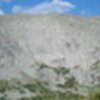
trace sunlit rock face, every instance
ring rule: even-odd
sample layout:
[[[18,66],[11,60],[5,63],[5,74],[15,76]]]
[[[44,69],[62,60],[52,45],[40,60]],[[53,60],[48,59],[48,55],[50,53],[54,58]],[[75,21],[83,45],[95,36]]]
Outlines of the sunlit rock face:
[[[70,75],[74,76],[77,81],[81,84],[85,85],[92,84],[96,84],[100,82],[100,73],[99,75],[100,69],[100,18],[88,18],[72,16],[68,15],[53,14],[49,14],[47,15],[38,15],[34,16],[30,15],[18,15],[0,16],[0,80],[4,79],[6,80],[15,79],[15,78],[19,79],[23,81],[30,81],[34,78],[42,81],[46,81],[52,85],[54,90],[55,89],[54,87],[58,84],[64,84],[65,80],[65,78],[62,74],[58,75],[53,69],[57,69],[61,68],[70,69]],[[43,68],[40,68],[41,65]],[[42,66],[43,64],[45,67]]]

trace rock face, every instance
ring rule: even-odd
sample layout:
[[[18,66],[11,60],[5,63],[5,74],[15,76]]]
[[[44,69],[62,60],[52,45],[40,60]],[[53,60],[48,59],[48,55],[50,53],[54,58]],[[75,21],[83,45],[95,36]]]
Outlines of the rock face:
[[[62,74],[58,75],[53,69],[59,69],[61,68],[65,70],[70,68],[70,74],[75,77],[76,80],[81,84],[85,85],[92,84],[96,84],[100,82],[100,28],[100,18],[89,18],[72,16],[68,15],[53,14],[50,14],[46,15],[38,15],[34,16],[28,15],[18,15],[0,16],[0,80],[4,79],[5,80],[9,80],[17,78],[23,81],[30,81],[34,78],[43,81],[47,81],[53,86],[54,86],[59,83],[60,84],[64,84],[65,80],[64,76]]]

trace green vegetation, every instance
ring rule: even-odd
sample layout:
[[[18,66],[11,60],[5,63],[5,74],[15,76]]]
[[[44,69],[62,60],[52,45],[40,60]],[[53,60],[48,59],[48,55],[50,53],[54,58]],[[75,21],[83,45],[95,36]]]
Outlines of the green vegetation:
[[[58,87],[62,88],[68,90],[66,89],[70,89],[74,87],[78,84],[75,79],[74,77],[70,77],[70,79],[69,77],[63,85],[62,84],[58,84]]]
[[[58,76],[60,74],[65,75],[69,73],[70,71],[70,70],[64,67],[58,67],[60,68],[56,68],[52,69],[57,73]]]
[[[4,80],[0,80],[0,93],[4,93],[8,87],[8,81]]]
[[[6,99],[3,95],[1,98],[0,96],[0,100],[6,100]]]
[[[100,84],[93,86],[88,88],[89,92],[89,94],[88,99],[91,100],[100,100]]]
[[[22,97],[17,100],[31,100],[31,98],[26,97]]]
[[[43,63],[42,62],[39,66],[39,70],[46,68],[49,68],[49,66]]]
[[[87,87],[89,92],[87,97],[85,97],[81,95],[77,94],[73,94],[73,93],[69,91],[62,91],[64,92],[57,90],[59,91],[53,91],[49,88],[49,84],[46,82],[41,82],[37,80],[34,80],[33,83],[22,84],[20,83],[18,87],[18,83],[15,83],[14,81],[15,86],[14,88],[14,85],[12,89],[9,89],[9,85],[11,88],[10,83],[11,82],[12,84],[12,81],[6,81],[2,80],[1,79],[0,84],[1,91],[3,91],[2,93],[6,94],[4,92],[4,91],[9,90],[9,91],[13,89],[16,89],[20,91],[20,88],[23,94],[24,89],[30,90],[29,91],[29,92],[38,94],[36,95],[38,96],[25,97],[21,97],[17,100],[100,100],[100,85],[98,85],[91,87]],[[64,89],[67,90],[69,88],[71,88],[75,86],[73,85],[77,83],[76,82],[74,78],[72,77],[70,78],[66,81],[64,85],[58,85],[59,87]],[[0,100],[12,100],[8,98],[7,95],[5,95],[1,97],[0,96]]]
[[[31,92],[37,93],[38,92],[41,94],[48,92],[49,88],[48,90],[48,83],[44,82],[42,82],[35,80],[37,81],[33,81],[33,83],[25,84],[22,86],[27,89]]]
[[[57,73],[58,79],[61,74],[64,77],[65,81],[65,83],[63,84],[56,84],[56,85],[58,89],[58,90],[53,91],[51,87],[50,89],[50,83],[49,83],[46,81],[41,81],[34,79],[33,79],[31,83],[22,83],[18,80],[17,79],[13,79],[8,81],[4,80],[0,80],[0,92],[2,95],[0,98],[0,100],[10,100],[12,99],[8,99],[6,92],[7,91],[19,91],[20,94],[25,94],[26,92],[27,91],[32,94],[36,94],[36,96],[33,96],[33,95],[29,97],[25,96],[27,97],[21,96],[23,97],[18,98],[18,100],[100,100],[100,85],[94,85],[90,87],[84,87],[88,90],[87,92],[87,96],[81,95],[76,91],[78,90],[78,88],[82,88],[80,86],[74,77],[70,74],[70,70],[63,67],[55,68],[51,68],[48,66],[44,64],[41,64],[40,67],[41,70],[45,68],[49,68],[51,70],[55,71],[56,75]],[[76,93],[71,92],[75,89]]]
[[[53,92],[51,93],[50,91],[49,93],[45,93],[45,94],[41,96],[31,97],[27,98],[29,97],[24,97],[17,99],[20,100],[100,100],[100,94],[89,94],[89,96],[87,98],[79,95],[74,95],[69,93],[69,94],[58,92]]]
[[[6,96],[8,95],[4,95],[0,97],[0,100],[12,100]]]
[[[56,68],[50,67],[47,65],[43,63],[39,65],[39,70],[41,70],[45,68],[50,69],[56,72],[57,75],[61,74],[64,75],[68,74],[70,71],[71,70],[64,67],[58,67]]]

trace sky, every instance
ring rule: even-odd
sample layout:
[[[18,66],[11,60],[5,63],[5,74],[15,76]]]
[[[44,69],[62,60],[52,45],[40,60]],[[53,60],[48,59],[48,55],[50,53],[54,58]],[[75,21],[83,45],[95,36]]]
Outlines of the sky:
[[[63,13],[75,15],[82,16],[100,16],[100,0],[0,0],[0,15],[9,14],[17,14],[21,13],[36,14],[40,14],[55,13]]]

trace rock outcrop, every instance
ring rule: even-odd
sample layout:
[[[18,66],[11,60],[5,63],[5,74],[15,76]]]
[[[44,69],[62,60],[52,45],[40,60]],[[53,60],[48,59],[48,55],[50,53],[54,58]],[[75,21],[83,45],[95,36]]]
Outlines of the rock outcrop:
[[[48,82],[51,87],[54,87],[51,89],[57,90],[56,86],[59,84],[64,84],[66,81],[66,77],[74,77],[76,81],[77,79],[78,84],[85,85],[91,85],[100,83],[100,29],[100,18],[95,18],[97,17],[91,18],[79,17],[67,15],[53,14],[50,14],[46,15],[38,15],[34,16],[30,15],[8,15],[0,16],[0,80],[8,80],[17,79],[23,82],[30,82],[34,79],[36,79],[40,81],[44,81]],[[68,74],[68,70],[70,70],[70,73]]]

